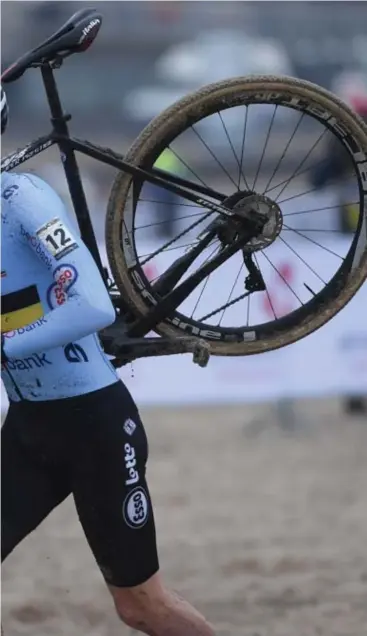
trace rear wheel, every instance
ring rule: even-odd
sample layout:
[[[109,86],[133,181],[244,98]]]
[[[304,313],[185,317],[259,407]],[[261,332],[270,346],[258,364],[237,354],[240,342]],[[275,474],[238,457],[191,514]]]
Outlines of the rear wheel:
[[[171,316],[157,326],[157,333],[173,337],[185,334],[201,337],[210,342],[212,354],[221,355],[244,355],[262,352],[288,345],[308,335],[326,323],[351,300],[367,277],[367,127],[347,106],[330,93],[311,83],[290,78],[264,77],[248,77],[229,80],[207,86],[172,105],[146,127],[125,156],[126,162],[149,169],[167,148],[184,171],[186,177],[199,184],[205,184],[223,192],[229,201],[244,203],[249,197],[266,211],[269,218],[262,235],[251,241],[243,252],[234,255],[198,287]],[[194,206],[185,199],[175,200],[180,228],[167,238],[158,232],[168,221],[154,219],[154,205],[161,211],[170,203],[162,197],[162,190],[121,172],[116,178],[109,200],[106,221],[106,246],[112,273],[123,299],[135,316],[145,316],[160,299],[153,285],[175,259],[196,243],[200,234],[215,217],[215,212]],[[353,207],[355,218],[354,232],[344,237],[335,223],[339,205],[324,199],[310,183],[309,174],[320,175],[325,166],[323,155],[325,144],[331,141],[347,165],[346,176],[338,179],[338,192],[344,183],[348,194],[344,204]],[[265,284],[265,289],[248,294],[245,288],[247,272],[244,253],[250,254]],[[189,271],[189,275],[222,248],[220,240],[216,238]],[[283,303],[275,302],[271,289],[276,283],[282,288]],[[286,254],[298,267],[294,281],[287,270]],[[213,179],[208,170],[209,161],[216,170]]]

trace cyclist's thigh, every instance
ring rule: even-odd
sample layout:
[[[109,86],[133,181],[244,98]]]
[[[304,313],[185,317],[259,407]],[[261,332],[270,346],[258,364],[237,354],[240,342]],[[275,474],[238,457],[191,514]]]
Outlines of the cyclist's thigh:
[[[159,570],[156,542],[155,527],[152,506],[146,479],[146,466],[148,451],[146,434],[136,406],[128,391],[121,382],[100,391],[99,403],[90,406],[91,414],[85,413],[83,420],[87,423],[84,428],[83,439],[79,440],[79,455],[73,460],[73,492],[79,517],[89,544],[107,583],[117,587],[131,587],[144,582]]]
[[[19,428],[31,427],[34,423],[31,418],[26,417],[17,404],[12,404],[10,408],[1,431],[1,470],[2,474],[1,487],[1,542],[2,562],[9,553],[60,503],[70,494],[70,487],[60,477],[49,464],[44,463],[34,450],[26,447],[20,438]]]

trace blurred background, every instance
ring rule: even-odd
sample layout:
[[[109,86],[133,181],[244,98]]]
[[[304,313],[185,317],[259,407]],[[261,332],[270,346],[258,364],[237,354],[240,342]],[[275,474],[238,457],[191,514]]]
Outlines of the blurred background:
[[[331,10],[329,2],[162,2],[110,2],[104,1],[87,3],[101,10],[104,16],[103,26],[96,41],[86,54],[71,56],[56,75],[65,110],[73,114],[72,130],[77,134],[124,152],[147,123],[175,100],[208,83],[231,77],[253,73],[284,74],[309,80],[334,91],[351,105],[357,104],[362,115],[367,111],[367,36],[365,32],[367,9],[364,2],[336,2]],[[87,5],[83,2],[6,1],[2,2],[2,68],[47,37],[74,12]],[[11,112],[11,126],[2,142],[3,154],[47,131],[48,108],[39,72],[32,70],[7,88]],[[90,197],[97,232],[103,234],[103,212],[111,183],[111,170],[81,158],[87,192]],[[205,149],[187,141],[186,156],[189,164],[202,169],[214,181],[223,176],[215,162],[209,161]],[[35,160],[33,165],[67,197],[56,154],[51,152]],[[259,111],[248,126],[247,163],[249,170],[268,120]],[[327,213],[330,227],[349,229],[353,222],[353,211],[340,208]],[[292,145],[282,165],[284,169],[296,161],[310,132],[305,125],[296,145]],[[279,144],[288,138],[294,123],[289,111],[277,119]],[[228,153],[228,140],[208,122],[205,126],[222,157]],[[326,204],[340,198],[339,189],[329,189],[321,194]],[[176,158],[171,155],[160,163],[167,169],[181,171]],[[234,136],[244,123],[233,115],[229,123],[229,132]],[[167,216],[176,217],[166,201]],[[173,232],[173,223],[160,230]],[[325,184],[318,178],[317,185],[321,191]]]
[[[171,583],[204,611],[222,636],[363,636],[367,622],[367,566],[365,553],[367,445],[367,363],[366,284],[348,307],[325,327],[302,342],[282,350],[248,358],[212,360],[206,370],[194,368],[187,356],[168,360],[140,361],[121,371],[138,402],[143,405],[151,447],[151,483],[154,494],[162,563]],[[282,74],[309,80],[335,92],[363,117],[367,117],[367,4],[363,2],[170,2],[61,2],[1,1],[1,59],[2,70],[27,50],[39,44],[80,8],[93,5],[105,16],[102,27],[89,52],[68,58],[56,76],[64,108],[73,115],[71,130],[77,136],[125,152],[148,121],[177,99],[210,82],[251,73]],[[60,509],[10,558],[4,569],[4,612],[13,636],[67,636],[125,634],[113,619],[100,581],[69,502]],[[302,183],[303,196],[287,191],[287,209],[295,215],[292,227],[311,238],[314,231],[332,233],[325,244],[330,253],[311,251],[314,262],[327,270],[331,252],[351,242],[357,216],[334,147],[321,146],[325,170],[311,170]],[[2,155],[47,132],[49,115],[39,71],[29,70],[20,81],[7,86],[11,122],[2,141]],[[80,164],[92,219],[104,258],[104,214],[115,171],[81,157]],[[157,190],[141,214],[157,221],[141,240],[150,249],[173,236],[180,225],[178,201]],[[298,260],[281,245],[274,257],[284,283],[275,276],[270,280],[270,302],[280,314],[290,310],[285,282],[300,275]],[[225,187],[222,169],[191,137],[184,141],[185,160],[210,183]],[[51,183],[69,205],[69,198],[57,151],[53,148],[26,165]],[[269,121],[269,112],[256,111],[252,117],[246,154],[246,169],[254,175]],[[285,174],[300,164],[310,139],[317,131],[312,122],[303,127],[281,166]],[[211,138],[217,157],[229,162],[227,138],[208,122],[202,130]],[[278,119],[274,149],[284,148],[295,124],[289,111]],[[185,168],[174,154],[161,155],[158,166],[186,175]],[[237,137],[244,123],[233,116],[227,123],[232,137]],[[261,320],[269,320],[269,302],[258,303],[257,311]],[[277,158],[270,156],[261,178],[266,182]],[[72,603],[68,595],[79,576],[78,593]],[[307,250],[300,233],[294,242],[304,255]],[[301,211],[314,209],[316,214],[304,217]],[[158,274],[152,262],[152,278]]]
[[[70,56],[56,75],[63,105],[73,116],[71,129],[75,134],[124,153],[145,125],[175,100],[210,82],[251,73],[283,74],[309,80],[335,92],[366,119],[367,115],[367,5],[363,2],[219,2],[91,2],[87,5],[102,10],[104,21],[96,40],[86,53]],[[317,139],[316,164],[306,163],[297,182],[289,182],[283,207],[294,230],[292,248],[309,249],[317,238],[321,249],[314,255],[323,271],[328,269],[334,244],[350,245],[357,220],[355,183],[347,176],[340,149],[331,141],[319,143],[320,124],[306,117],[297,131],[297,142],[288,143],[295,126],[294,112],[280,106],[273,123],[271,106],[254,107],[247,123],[245,161],[247,174],[255,175],[261,157],[261,180],[265,184],[286,144],[288,149],[276,171],[281,184],[300,165],[313,139]],[[179,153],[167,151],[157,161],[157,166],[192,178],[196,174],[225,191],[228,185],[222,166],[230,166],[232,148],[227,139],[242,140],[243,112],[233,107],[223,115],[226,131],[214,115],[200,122],[198,130],[210,142],[212,155],[194,135],[181,135],[177,146]],[[25,51],[35,46],[52,33],[78,9],[87,6],[84,2],[6,1],[2,2],[1,39],[2,69],[10,64]],[[39,71],[30,69],[19,81],[6,86],[11,115],[9,127],[2,140],[2,155],[47,132],[49,114]],[[146,229],[140,230],[141,253],[148,252],[174,236],[183,225],[180,216],[182,202],[166,191],[146,185],[146,204],[140,204],[136,217]],[[115,170],[79,155],[83,180],[95,230],[103,251],[105,210]],[[51,183],[69,205],[69,197],[57,149],[53,148],[27,164],[27,169],[34,170]],[[269,282],[271,299],[280,311],[291,302],[284,281],[291,281],[296,265],[290,249],[277,255],[280,276]],[[346,350],[362,349],[365,361],[367,353],[365,330],[359,329],[355,338],[344,336],[336,346],[344,355]],[[361,410],[365,404],[349,395],[344,406]],[[270,122],[273,142],[262,157]],[[150,261],[150,277],[159,274],[160,262]],[[268,309],[264,300],[258,310],[266,320]],[[351,323],[358,308],[349,312]]]

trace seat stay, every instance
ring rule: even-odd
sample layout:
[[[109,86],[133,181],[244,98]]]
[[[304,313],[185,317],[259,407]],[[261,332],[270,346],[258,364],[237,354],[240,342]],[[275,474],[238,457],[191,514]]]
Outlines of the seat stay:
[[[35,48],[23,55],[2,74],[1,81],[5,83],[13,82],[21,77],[27,69],[35,66],[39,66],[45,63],[64,58],[74,53],[84,52],[90,46],[96,37],[102,22],[102,15],[98,13],[95,9],[82,9],[69,18],[69,20],[52,35]]]

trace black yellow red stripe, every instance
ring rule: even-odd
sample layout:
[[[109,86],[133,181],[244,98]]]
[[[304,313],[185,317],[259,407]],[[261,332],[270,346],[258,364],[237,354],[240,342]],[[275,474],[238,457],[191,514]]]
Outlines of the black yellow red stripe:
[[[44,313],[36,285],[32,285],[25,288],[6,294],[1,297],[1,332],[3,333],[12,330],[18,329],[37,320],[42,317]]]

